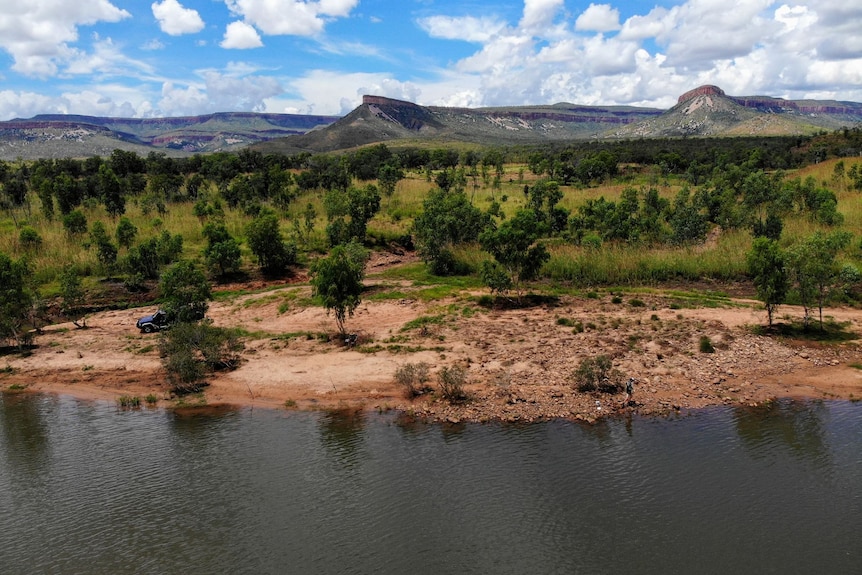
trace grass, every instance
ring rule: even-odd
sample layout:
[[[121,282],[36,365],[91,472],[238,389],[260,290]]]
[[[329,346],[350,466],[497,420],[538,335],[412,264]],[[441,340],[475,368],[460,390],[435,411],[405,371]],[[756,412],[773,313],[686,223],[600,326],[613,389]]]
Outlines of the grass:
[[[122,395],[117,400],[118,406],[122,409],[135,409],[141,407],[141,401],[140,397],[136,396],[132,396]]]

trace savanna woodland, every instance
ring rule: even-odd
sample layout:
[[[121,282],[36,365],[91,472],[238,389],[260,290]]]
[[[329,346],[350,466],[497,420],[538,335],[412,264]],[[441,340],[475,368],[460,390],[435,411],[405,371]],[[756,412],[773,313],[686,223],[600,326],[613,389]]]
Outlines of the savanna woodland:
[[[837,321],[834,309],[855,310],[862,299],[862,130],[856,128],[804,137],[660,139],[513,147],[375,145],[333,154],[264,155],[252,150],[177,158],[154,152],[145,157],[116,149],[109,157],[0,163],[0,327],[7,378],[26,375],[16,362],[48,346],[45,333],[93,333],[100,313],[128,309],[128,353],[158,357],[159,400],[200,392],[212,381],[255,360],[263,346],[317,345],[316,353],[387,357],[386,375],[368,376],[374,388],[384,378],[400,391],[387,401],[443,417],[488,417],[479,407],[485,400],[512,412],[546,400],[545,406],[522,417],[572,416],[603,402],[621,401],[629,376],[638,383],[623,407],[661,409],[726,400],[759,401],[775,391],[756,394],[757,373],[739,382],[720,357],[745,365],[739,343],[755,337],[762,354],[786,365],[785,347],[819,366],[830,365],[860,337],[852,322]],[[375,303],[422,305],[410,320],[374,333]],[[312,327],[268,328],[267,317],[316,308],[325,316]],[[151,337],[138,334],[133,319],[158,307],[167,312],[171,328]],[[495,355],[497,347],[525,342],[520,333],[542,316],[550,320],[531,348],[506,357]],[[251,324],[213,313],[215,305],[257,310]],[[756,320],[710,331],[723,315],[743,308]],[[716,367],[706,376],[693,367],[665,367],[673,356]],[[661,395],[668,381],[686,381],[686,395]],[[709,318],[686,318],[687,309],[711,309]],[[516,317],[516,325],[482,323]],[[452,343],[457,337],[470,343],[468,351]],[[356,323],[364,304],[369,323]],[[288,394],[279,400],[296,406]]]

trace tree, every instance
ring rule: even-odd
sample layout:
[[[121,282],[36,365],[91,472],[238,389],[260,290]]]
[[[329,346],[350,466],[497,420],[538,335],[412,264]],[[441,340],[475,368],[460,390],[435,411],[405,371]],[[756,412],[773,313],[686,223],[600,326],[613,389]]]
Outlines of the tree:
[[[835,261],[838,252],[849,244],[852,235],[848,232],[840,231],[827,235],[819,231],[790,249],[788,256],[788,264],[794,278],[805,315],[803,325],[808,326],[810,311],[814,304],[818,305],[820,329],[823,330],[822,310],[826,299],[832,287],[839,279],[841,268]]]
[[[106,273],[110,274],[116,264],[118,251],[116,246],[111,242],[104,224],[100,220],[93,223],[90,233],[91,239],[97,250],[97,258],[104,268]]]
[[[768,325],[772,326],[774,312],[781,303],[783,303],[788,290],[789,282],[785,255],[776,241],[763,237],[754,238],[751,250],[747,254],[747,264],[749,273],[753,278],[758,298],[764,302],[768,316]]]
[[[341,244],[334,247],[329,256],[316,260],[311,267],[311,284],[315,295],[320,297],[327,312],[334,311],[335,318],[338,329],[343,338],[346,334],[344,323],[347,317],[352,316],[354,311],[361,301],[361,295],[365,270],[365,263],[368,257],[368,253],[359,243],[351,242],[347,244]]]
[[[537,217],[533,210],[520,210],[510,219],[504,222],[497,229],[489,228],[480,234],[479,241],[483,249],[491,254],[506,271],[511,279],[512,286],[520,293],[521,282],[535,278],[541,267],[550,257],[545,246],[536,240],[548,229]]]
[[[392,196],[396,188],[398,181],[404,178],[404,174],[401,168],[391,163],[386,163],[380,167],[377,176],[379,185],[384,195],[388,197]]]
[[[132,246],[137,235],[138,230],[136,226],[132,223],[130,219],[124,216],[120,218],[117,226],[115,235],[119,246],[129,249]]]
[[[208,321],[192,323],[181,323],[162,333],[159,343],[160,357],[167,372],[172,391],[178,394],[197,392],[205,385],[205,379],[208,374],[217,370],[228,370],[237,367],[240,361],[240,352],[244,347],[234,331],[214,326]]]
[[[346,193],[337,190],[333,190],[326,194],[325,205],[330,223],[327,227],[327,235],[332,246],[353,241],[361,243],[365,242],[368,221],[379,211],[381,198],[378,188],[372,184],[362,188],[351,187]],[[350,219],[345,219],[346,215]]]
[[[73,265],[69,264],[64,267],[60,277],[61,313],[72,321],[75,326],[81,328],[86,327],[86,321],[82,306],[85,300],[85,296],[80,277],[76,268]]]
[[[241,263],[241,252],[238,241],[231,236],[224,223],[220,222],[216,223],[210,222],[203,227],[203,236],[207,239],[208,243],[203,252],[208,268],[215,274],[220,277],[231,271],[237,271]]]
[[[26,322],[30,315],[34,297],[29,287],[29,283],[32,273],[25,260],[13,260],[0,251],[0,337],[14,340],[21,350],[27,339],[25,328]]]
[[[163,273],[160,283],[160,292],[164,302],[163,307],[171,321],[177,323],[185,323],[198,321],[204,318],[208,307],[208,301],[212,298],[211,289],[206,277],[191,261],[182,260],[174,264]]]
[[[296,246],[284,240],[280,231],[278,217],[270,210],[262,210],[246,227],[247,242],[252,252],[257,258],[261,269],[264,273],[276,275],[284,273],[290,265],[295,264],[296,254]]]
[[[436,275],[449,275],[457,272],[455,261],[450,249],[457,244],[477,241],[481,232],[490,224],[490,217],[472,204],[463,191],[451,192],[436,188],[430,192],[423,204],[423,212],[414,219],[412,231],[417,248],[421,257],[430,267],[432,273]]]
[[[63,216],[63,226],[69,236],[77,236],[86,233],[88,224],[86,217],[79,209],[75,209]]]

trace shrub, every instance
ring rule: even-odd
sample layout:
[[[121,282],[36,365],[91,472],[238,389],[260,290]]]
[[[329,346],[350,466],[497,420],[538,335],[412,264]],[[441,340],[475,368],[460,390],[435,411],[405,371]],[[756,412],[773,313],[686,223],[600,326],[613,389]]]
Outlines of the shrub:
[[[700,353],[714,353],[715,349],[709,337],[705,335],[700,337],[699,347]]]
[[[23,226],[20,231],[19,236],[19,241],[23,248],[30,250],[34,250],[40,247],[42,243],[42,239],[38,232],[32,226]]]
[[[442,397],[448,401],[453,403],[463,401],[467,399],[467,395],[464,389],[467,375],[467,371],[465,367],[458,365],[441,368],[437,375],[439,385]]]
[[[599,391],[605,393],[618,393],[622,388],[622,373],[612,367],[612,360],[606,355],[597,355],[599,356],[585,358],[580,363],[578,368],[573,372],[572,377],[578,391],[585,392]]]
[[[408,363],[398,367],[395,373],[396,383],[404,389],[405,396],[410,399],[428,392],[430,389],[427,385],[429,377],[429,367],[427,363],[423,362],[417,363]]]
[[[233,331],[213,326],[209,321],[198,323],[181,323],[164,332],[160,340],[159,349],[162,362],[168,373],[168,380],[174,393],[182,394],[200,391],[202,387],[206,385],[204,380],[207,374],[213,371],[233,369],[239,365],[240,359],[239,353],[244,347]]]

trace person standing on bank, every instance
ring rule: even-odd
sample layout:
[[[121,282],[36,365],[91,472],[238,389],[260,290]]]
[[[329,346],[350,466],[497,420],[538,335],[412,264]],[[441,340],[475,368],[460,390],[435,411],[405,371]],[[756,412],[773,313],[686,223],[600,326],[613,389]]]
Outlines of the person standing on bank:
[[[625,389],[626,393],[623,404],[625,406],[629,405],[632,400],[633,392],[633,388],[635,379],[630,377],[626,383],[626,387]]]

